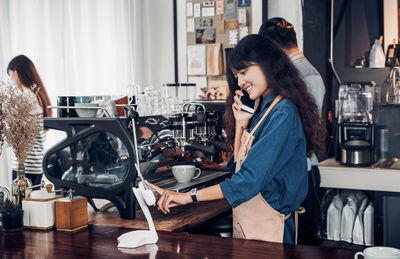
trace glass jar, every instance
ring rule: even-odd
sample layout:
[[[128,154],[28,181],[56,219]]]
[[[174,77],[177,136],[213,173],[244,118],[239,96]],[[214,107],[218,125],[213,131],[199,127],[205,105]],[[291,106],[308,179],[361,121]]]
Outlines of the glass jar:
[[[12,184],[11,185],[11,189],[12,199],[15,205],[22,206],[22,199],[28,197],[32,189],[31,188],[27,189],[27,187],[31,187],[32,183],[30,179],[26,178],[25,173],[25,168],[23,163],[19,163],[18,166],[17,174],[17,178],[13,180]]]
[[[379,156],[379,160],[383,160],[388,159],[389,143],[389,131],[386,126],[386,125],[383,124],[379,126],[378,130],[379,140],[378,138],[379,144],[379,150],[378,148]]]

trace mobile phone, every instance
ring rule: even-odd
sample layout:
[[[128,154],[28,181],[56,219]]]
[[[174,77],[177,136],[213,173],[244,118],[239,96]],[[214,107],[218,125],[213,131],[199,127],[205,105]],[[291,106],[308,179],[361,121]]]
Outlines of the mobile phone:
[[[242,90],[243,96],[240,96],[240,99],[242,103],[242,106],[239,108],[242,110],[252,114],[256,111],[254,110],[255,104],[255,100],[251,100],[249,94],[245,91]]]

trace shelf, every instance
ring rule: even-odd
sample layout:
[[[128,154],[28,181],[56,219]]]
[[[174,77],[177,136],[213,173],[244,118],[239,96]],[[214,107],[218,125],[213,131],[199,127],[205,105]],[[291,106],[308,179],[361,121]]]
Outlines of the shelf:
[[[319,168],[321,176],[321,187],[328,188],[353,189],[375,191],[396,192],[400,192],[400,170],[394,169],[387,169],[367,167],[348,167],[340,165],[335,159],[329,159],[320,163]]]

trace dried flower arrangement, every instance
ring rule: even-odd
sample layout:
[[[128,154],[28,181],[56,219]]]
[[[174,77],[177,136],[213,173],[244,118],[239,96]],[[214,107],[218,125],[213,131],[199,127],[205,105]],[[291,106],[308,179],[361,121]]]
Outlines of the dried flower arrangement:
[[[0,80],[0,142],[2,138],[12,147],[19,164],[22,164],[28,155],[32,148],[32,145],[36,142],[36,137],[43,128],[42,120],[40,115],[32,113],[36,106],[36,100],[32,98],[29,94],[20,90],[14,85],[12,83]]]
[[[2,147],[4,143],[4,137],[2,133],[3,125],[2,120],[0,120],[0,156],[2,153]],[[2,114],[1,104],[1,100],[0,102],[0,118]]]

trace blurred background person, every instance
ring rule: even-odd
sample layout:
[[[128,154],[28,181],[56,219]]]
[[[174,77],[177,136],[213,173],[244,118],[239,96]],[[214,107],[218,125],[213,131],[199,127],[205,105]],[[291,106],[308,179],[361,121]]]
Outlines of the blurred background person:
[[[7,73],[19,89],[31,95],[31,97],[37,100],[36,108],[31,113],[38,114],[43,117],[51,117],[52,113],[51,109],[47,108],[51,104],[47,92],[39,75],[32,61],[24,55],[20,55],[13,58],[9,63],[7,69]],[[33,185],[36,185],[40,183],[43,174],[42,165],[44,154],[44,149],[43,144],[45,140],[45,130],[42,130],[38,135],[30,153],[24,162],[26,177],[31,180]],[[12,160],[12,178],[15,179],[17,175],[18,162],[14,154]]]
[[[259,34],[270,39],[282,49],[288,56],[290,60],[299,72],[300,76],[306,84],[308,90],[313,96],[321,114],[325,93],[325,86],[320,74],[299,49],[297,44],[296,33],[294,30],[294,26],[283,18],[279,17],[275,17],[270,19],[263,23],[259,30]]]

